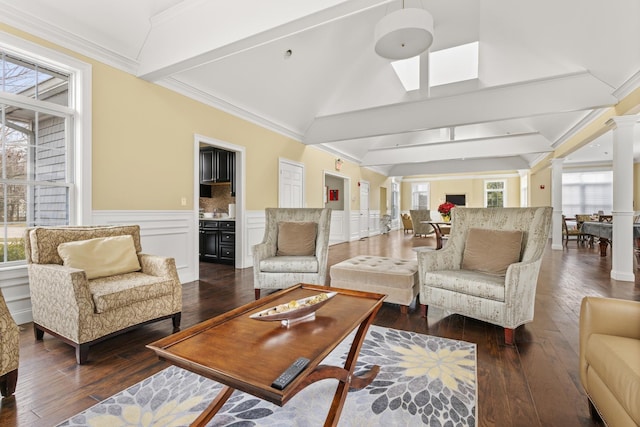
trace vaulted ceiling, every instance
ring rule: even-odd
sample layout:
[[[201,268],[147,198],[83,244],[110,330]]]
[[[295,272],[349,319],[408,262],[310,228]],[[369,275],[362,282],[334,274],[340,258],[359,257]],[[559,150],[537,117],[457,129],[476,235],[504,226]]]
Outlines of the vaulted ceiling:
[[[374,27],[386,15],[403,6],[401,0],[251,0],[239,1],[201,0],[55,0],[0,0],[0,21],[19,28],[126,71],[242,117],[310,145],[318,146],[337,155],[390,176],[527,169],[567,140],[602,109],[611,106],[640,85],[640,1],[562,0],[517,1],[509,0],[404,0],[405,6],[427,9],[435,19],[432,52],[479,41],[478,79],[406,92],[388,61],[374,52]],[[570,155],[567,162],[606,162],[611,160],[611,133]]]

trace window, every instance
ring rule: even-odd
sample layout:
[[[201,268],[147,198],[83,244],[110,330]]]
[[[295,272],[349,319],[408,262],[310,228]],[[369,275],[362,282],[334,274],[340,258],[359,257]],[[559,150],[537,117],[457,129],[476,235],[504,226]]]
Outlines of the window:
[[[391,218],[394,219],[399,217],[399,184],[394,182],[392,185],[391,209]]]
[[[506,182],[501,180],[499,181],[485,181],[485,207],[504,207],[506,204],[506,198],[505,196]]]
[[[429,183],[413,183],[412,186],[412,209],[416,210],[421,209],[429,209]]]
[[[599,171],[595,172],[581,172],[563,173],[562,178],[562,213],[568,216],[573,216],[581,214],[590,214],[602,211],[607,214],[611,213],[613,203],[612,199],[613,189],[613,175],[612,171]]]
[[[90,67],[74,59],[6,34],[0,34],[0,217],[3,221],[0,233],[0,268],[24,261],[23,233],[26,227],[71,224],[83,220],[90,208],[88,177],[90,173],[83,165],[89,164],[90,128]],[[84,105],[85,120],[78,120],[78,110]],[[78,193],[78,182],[88,185]],[[88,145],[87,149],[82,148],[83,143]]]

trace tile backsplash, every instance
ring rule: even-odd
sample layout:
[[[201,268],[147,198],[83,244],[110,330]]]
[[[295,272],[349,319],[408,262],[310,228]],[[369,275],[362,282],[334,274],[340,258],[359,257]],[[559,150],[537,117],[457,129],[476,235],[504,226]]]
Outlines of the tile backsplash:
[[[199,198],[199,208],[204,210],[204,212],[213,212],[215,208],[219,212],[228,213],[228,205],[234,203],[235,203],[235,197],[231,196],[231,189],[230,184],[217,184],[211,186],[212,192],[211,198]]]

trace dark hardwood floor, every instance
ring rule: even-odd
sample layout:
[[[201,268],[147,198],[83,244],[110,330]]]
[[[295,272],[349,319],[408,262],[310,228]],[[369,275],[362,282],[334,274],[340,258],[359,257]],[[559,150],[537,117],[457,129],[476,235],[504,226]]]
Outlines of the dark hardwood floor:
[[[374,324],[477,343],[478,404],[479,426],[595,426],[588,413],[587,401],[579,381],[578,362],[578,321],[581,298],[591,295],[640,300],[640,283],[617,282],[610,279],[611,257],[601,258],[597,248],[582,247],[571,241],[563,251],[547,249],[539,278],[534,321],[516,331],[516,347],[505,346],[501,328],[457,315],[445,315],[442,310],[430,306],[429,316],[425,321],[413,305],[408,315],[401,315],[398,306],[384,304]],[[145,345],[171,333],[171,321],[167,320],[140,328],[92,347],[87,365],[77,366],[72,348],[47,334],[41,343],[34,340],[31,324],[22,325],[18,384],[15,396],[0,402],[0,426],[51,426],[167,367]],[[182,327],[187,327],[253,300],[254,296],[252,269],[237,270],[227,265],[201,264],[199,281],[184,284]],[[435,246],[434,238],[417,238],[398,230],[389,234],[332,246],[329,252],[329,263],[333,264],[359,254],[414,258],[413,246]]]

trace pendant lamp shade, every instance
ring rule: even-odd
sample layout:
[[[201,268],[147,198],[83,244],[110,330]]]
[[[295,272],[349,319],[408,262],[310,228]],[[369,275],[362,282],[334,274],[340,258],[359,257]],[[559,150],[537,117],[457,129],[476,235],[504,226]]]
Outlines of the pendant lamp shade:
[[[375,50],[377,54],[385,58],[396,60],[405,59],[416,56],[428,49],[432,43],[433,39],[433,17],[428,11],[418,8],[404,8],[395,11],[387,15],[379,21],[375,28]]]

